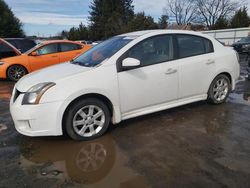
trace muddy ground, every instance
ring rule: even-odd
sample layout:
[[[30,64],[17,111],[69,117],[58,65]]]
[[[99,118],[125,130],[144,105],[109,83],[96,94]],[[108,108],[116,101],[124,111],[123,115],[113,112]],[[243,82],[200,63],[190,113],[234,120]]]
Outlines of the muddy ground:
[[[245,188],[250,187],[250,80],[244,79],[237,86],[236,92],[232,93],[226,103],[218,106],[211,105],[206,102],[200,102],[125,121],[116,126],[112,126],[106,135],[93,141],[85,142],[76,142],[64,137],[53,137],[31,138],[18,134],[14,127],[8,108],[10,94],[14,83],[6,81],[0,81],[0,187],[47,187],[87,187],[114,188],[119,187],[123,188],[166,187],[200,187],[204,188],[229,187]],[[242,61],[242,76],[245,76],[246,62]]]

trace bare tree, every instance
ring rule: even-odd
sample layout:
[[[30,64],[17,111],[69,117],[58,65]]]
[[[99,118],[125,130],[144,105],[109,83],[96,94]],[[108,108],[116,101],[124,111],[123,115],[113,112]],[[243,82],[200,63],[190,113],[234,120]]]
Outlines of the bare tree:
[[[243,1],[245,0],[238,1],[240,0],[195,0],[196,2],[197,7],[198,11],[198,16],[200,16],[202,21],[205,22],[206,26],[210,29],[212,29],[214,27],[217,20],[223,18],[228,18],[233,13],[241,6],[243,6],[244,2]]]
[[[167,6],[165,10],[169,15],[174,17],[178,25],[185,25],[189,23],[194,22],[197,17],[196,16],[197,13],[196,4],[195,0],[167,0]]]

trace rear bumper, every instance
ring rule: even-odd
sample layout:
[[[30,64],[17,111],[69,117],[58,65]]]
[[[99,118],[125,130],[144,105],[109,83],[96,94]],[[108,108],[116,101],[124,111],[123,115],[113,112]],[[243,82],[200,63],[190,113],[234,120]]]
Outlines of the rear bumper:
[[[62,127],[57,125],[58,120],[57,119],[58,115],[57,115],[60,107],[62,103],[61,102],[57,102],[35,105],[21,105],[24,94],[20,94],[14,103],[13,98],[12,96],[10,104],[10,110],[15,126],[16,130],[20,133],[27,136],[51,136],[62,135]]]

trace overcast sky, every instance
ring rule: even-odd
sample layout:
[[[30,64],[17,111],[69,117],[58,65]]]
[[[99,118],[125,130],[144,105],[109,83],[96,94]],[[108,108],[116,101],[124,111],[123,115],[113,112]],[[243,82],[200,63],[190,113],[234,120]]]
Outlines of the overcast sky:
[[[53,35],[63,30],[71,28],[73,26],[78,26],[81,21],[85,24],[88,24],[89,8],[90,2],[93,0],[5,0],[7,4],[11,7],[17,17],[21,20],[24,25],[24,29],[27,35],[31,35],[48,36]],[[145,13],[151,15],[157,21],[161,14],[163,14],[163,9],[166,4],[166,0],[134,0],[135,11],[145,11]]]
[[[67,30],[73,26],[78,26],[81,21],[85,24],[88,24],[89,6],[92,0],[5,0],[14,12],[17,17],[21,20],[24,25],[24,29],[27,35],[31,35],[46,36],[54,35],[63,30]],[[154,17],[156,22],[163,13],[164,7],[166,7],[166,0],[134,0],[135,12],[144,11],[145,13]]]

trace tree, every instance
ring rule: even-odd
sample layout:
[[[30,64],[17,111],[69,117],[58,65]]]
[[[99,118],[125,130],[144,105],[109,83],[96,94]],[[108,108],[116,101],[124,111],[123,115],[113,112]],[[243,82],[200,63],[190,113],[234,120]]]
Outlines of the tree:
[[[166,10],[170,15],[174,17],[177,24],[180,25],[185,25],[193,22],[196,20],[197,16],[196,4],[194,0],[168,0],[167,2],[167,6]]]
[[[0,0],[0,37],[23,37],[24,35],[24,33],[22,29],[22,25],[19,19],[16,17],[15,16],[9,7],[5,2],[6,1]]]
[[[128,25],[129,30],[131,31],[135,31],[151,29],[158,29],[158,24],[154,22],[154,21],[153,17],[149,16],[146,16],[144,12],[140,12],[136,14],[135,15],[134,17]]]
[[[214,28],[214,27],[216,23],[219,18],[228,18],[234,11],[238,9],[243,1],[235,0],[195,0],[196,2],[198,13],[197,13],[200,17],[201,21],[206,23],[206,26],[210,29]]]
[[[158,27],[161,29],[166,29],[168,26],[168,21],[169,17],[166,15],[162,15],[159,19],[158,23]]]
[[[79,23],[81,24],[77,27],[73,27],[68,31],[63,30],[60,34],[60,37],[69,39],[70,40],[90,40],[90,32],[88,27],[86,27],[83,23]]]
[[[210,29],[216,29],[214,30],[219,29],[225,29],[229,27],[229,22],[226,18],[221,17],[220,19],[219,17],[213,27],[213,28]]]
[[[90,24],[90,29],[92,37],[95,40],[102,40],[112,36],[116,34],[119,34],[124,32],[128,30],[127,26],[129,22],[133,19],[134,13],[134,8],[132,5],[132,0],[119,0],[121,1],[113,0],[93,0],[93,1],[90,6],[90,18],[89,16]]]
[[[250,26],[250,18],[247,13],[247,7],[243,6],[245,7],[241,8],[234,13],[236,14],[232,17],[231,22],[231,27],[233,28],[248,27]]]

